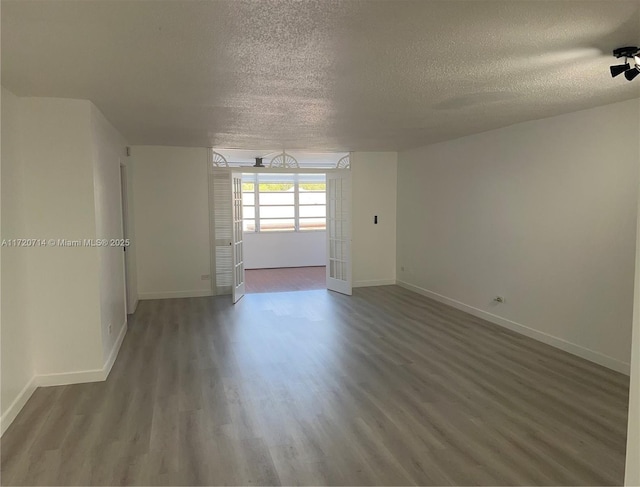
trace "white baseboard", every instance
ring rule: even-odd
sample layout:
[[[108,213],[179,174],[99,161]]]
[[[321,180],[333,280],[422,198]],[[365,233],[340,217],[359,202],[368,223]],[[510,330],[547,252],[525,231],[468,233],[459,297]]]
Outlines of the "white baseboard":
[[[128,330],[128,324],[125,318],[125,320],[118,336],[112,347],[112,349],[102,369],[104,377],[103,381],[107,379],[119,352],[123,341]]]
[[[45,374],[40,374],[35,376],[34,379],[38,387],[42,387],[66,385],[81,383],[105,381],[105,378],[103,369],[94,369],[90,370]]]
[[[245,264],[245,270],[250,270],[273,269],[293,269],[297,268],[320,267],[326,267],[326,263],[324,259],[318,263],[308,263],[297,265],[291,265],[287,263],[280,265],[272,265],[256,264],[249,267]]]
[[[25,386],[7,409],[7,410],[0,418],[0,436],[4,434],[7,429],[15,419],[25,405],[36,389],[35,377],[33,377]]]
[[[25,387],[0,419],[1,427],[0,437],[2,435],[17,416],[37,387],[56,386],[92,382],[98,382],[106,380],[116,360],[118,353],[127,331],[127,322],[125,321],[108,357],[104,365],[101,369],[97,369],[81,371],[35,375]]]
[[[470,314],[547,344],[626,375],[630,375],[630,364],[618,360],[598,352],[567,341],[563,339],[531,328],[524,325],[501,317],[434,292],[403,281],[396,281],[399,286],[453,307],[466,312]]]
[[[173,291],[169,292],[149,293],[138,293],[139,300],[165,299],[178,298],[203,297],[209,296],[213,296],[212,290],[192,290],[190,291]]]
[[[134,314],[137,308],[139,301],[137,295],[133,303],[129,308],[128,306],[127,313],[128,315],[133,314]]]
[[[102,368],[80,371],[46,374],[39,374],[34,377],[35,382],[38,387],[66,385],[81,383],[98,382],[106,380],[117,357],[121,345],[127,331],[127,324],[125,321],[109,355]]]
[[[370,287],[375,286],[392,285],[396,284],[396,279],[378,279],[376,280],[366,280],[354,281],[353,287]]]

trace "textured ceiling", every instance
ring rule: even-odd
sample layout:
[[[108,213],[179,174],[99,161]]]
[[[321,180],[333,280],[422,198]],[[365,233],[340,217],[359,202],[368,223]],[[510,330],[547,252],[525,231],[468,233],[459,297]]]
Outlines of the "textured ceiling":
[[[249,1],[1,1],[2,84],[18,95],[91,99],[132,144],[207,146],[253,149],[262,147],[321,150],[395,150],[423,145],[516,123],[640,96],[640,78],[630,84],[621,76],[613,80],[608,73],[612,48],[640,44],[640,1],[548,1],[490,0],[401,1],[261,0]]]

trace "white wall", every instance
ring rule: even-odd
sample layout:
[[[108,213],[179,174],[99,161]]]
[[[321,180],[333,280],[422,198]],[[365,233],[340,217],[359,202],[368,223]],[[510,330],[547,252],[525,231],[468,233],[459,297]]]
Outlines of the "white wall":
[[[138,295],[140,299],[145,299],[211,295],[210,281],[201,279],[202,275],[210,275],[207,148],[136,146],[131,149],[134,168],[134,191],[135,234],[137,249]]]
[[[124,293],[121,249],[85,246],[63,247],[58,240],[112,239],[122,235],[122,222],[120,205],[119,160],[125,141],[89,101],[43,98],[18,98],[2,89],[2,158],[4,162],[2,184],[2,238],[26,238],[41,239],[48,244],[3,252],[2,293],[2,433],[7,428],[36,386],[65,384],[106,379],[124,334]],[[108,326],[111,322],[114,326],[110,335]]]
[[[633,320],[631,370],[630,379],[630,396],[628,420],[628,428],[625,477],[625,485],[632,486],[640,485],[640,444],[640,186],[639,186],[637,235],[636,248],[634,304]],[[637,138],[640,145],[640,131]],[[640,160],[637,165],[640,169]],[[638,104],[640,109],[640,99]]]
[[[158,146],[134,146],[132,150],[134,181],[133,197],[137,249],[138,293],[140,299],[147,299],[211,295],[211,283],[200,278],[210,274],[207,149]],[[353,180],[353,264],[354,286],[389,284],[395,283],[396,185],[397,154],[393,152],[381,153],[357,153],[353,154],[352,164]],[[373,215],[379,215],[379,225],[373,225]],[[249,256],[249,266],[255,265]],[[299,235],[301,239],[314,237]],[[253,239],[248,245],[256,243]]]
[[[96,234],[93,176],[93,154],[90,115],[91,105],[89,101],[45,98],[22,98],[23,110],[22,142],[26,193],[27,235],[50,239],[76,239],[95,238]],[[62,374],[102,369],[103,364],[100,318],[99,264],[95,248],[46,248],[31,249],[28,262],[29,313],[35,340],[33,353],[37,375]]]
[[[244,250],[244,261],[246,269],[280,268],[289,267],[322,266],[326,265],[326,231],[311,231],[309,232],[285,232],[263,233],[245,233],[243,242]]]
[[[28,315],[26,280],[28,248],[4,247],[1,256],[1,339],[0,413],[2,417],[2,432],[15,417],[35,388],[32,382],[34,373]],[[19,99],[3,87],[1,97],[1,158],[2,162],[1,175],[1,239],[26,238],[26,218],[24,211],[25,189],[23,185],[21,154],[19,139]]]
[[[126,161],[126,141],[118,131],[109,123],[95,106],[91,104],[91,125],[93,141],[93,175],[96,227],[96,238],[110,240],[123,238],[123,226],[120,164]],[[100,310],[103,356],[109,358],[126,324],[125,284],[124,267],[124,253],[122,247],[97,247],[99,266]]]
[[[366,286],[395,284],[396,276],[396,211],[397,189],[397,152],[353,152],[351,158],[352,184],[352,225],[353,237],[352,245],[354,286]],[[378,225],[374,224],[374,215],[378,215]]]
[[[638,143],[639,118],[638,103],[620,103],[537,121],[528,122],[399,154],[398,183],[398,279],[429,295],[612,368],[629,372],[637,206]],[[491,301],[497,295],[505,296],[506,302],[498,306]]]

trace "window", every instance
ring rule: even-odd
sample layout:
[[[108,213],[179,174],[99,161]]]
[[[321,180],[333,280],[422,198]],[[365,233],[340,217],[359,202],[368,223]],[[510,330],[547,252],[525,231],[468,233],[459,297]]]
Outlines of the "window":
[[[326,230],[326,178],[324,174],[243,174],[243,216],[245,232],[274,232]]]
[[[326,230],[326,178],[324,174],[298,174],[298,202],[299,214],[298,231],[319,230]]]

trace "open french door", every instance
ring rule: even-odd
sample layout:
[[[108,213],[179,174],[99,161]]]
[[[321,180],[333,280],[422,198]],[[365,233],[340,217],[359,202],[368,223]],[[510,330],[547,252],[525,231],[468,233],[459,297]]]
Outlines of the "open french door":
[[[351,172],[346,170],[327,172],[326,178],[327,198],[327,215],[326,219],[327,229],[327,254],[326,281],[327,289],[348,295],[352,295],[351,234]]]
[[[232,299],[234,304],[238,302],[245,294],[245,276],[243,246],[243,217],[242,194],[242,173],[232,173],[231,181],[232,203],[232,254],[233,274]]]

